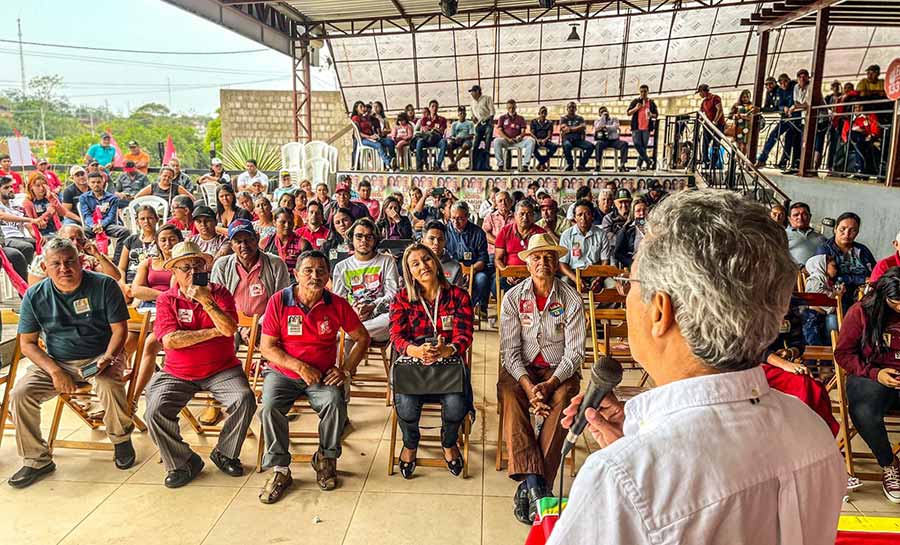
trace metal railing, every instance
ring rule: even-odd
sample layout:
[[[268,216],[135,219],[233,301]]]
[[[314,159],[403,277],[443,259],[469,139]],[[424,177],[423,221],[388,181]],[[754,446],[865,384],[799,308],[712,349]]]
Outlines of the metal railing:
[[[664,167],[669,170],[681,170],[694,175],[696,184],[707,187],[733,190],[766,205],[782,204],[787,205],[790,199],[776,184],[754,166],[754,162],[743,153],[732,139],[725,136],[717,126],[710,122],[701,112],[665,117],[665,126]]]

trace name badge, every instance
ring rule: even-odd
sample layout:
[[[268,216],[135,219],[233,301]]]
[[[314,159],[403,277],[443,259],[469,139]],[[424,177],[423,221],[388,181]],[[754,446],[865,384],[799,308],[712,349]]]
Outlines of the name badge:
[[[251,284],[249,290],[250,296],[254,297],[263,296],[264,290],[262,284]]]
[[[193,321],[193,309],[178,309],[178,322],[189,323]]]
[[[781,325],[780,323],[779,333],[783,334],[786,333],[790,332],[791,328],[790,323],[788,320],[782,320]]]
[[[520,301],[520,313],[525,314],[525,313],[530,314],[534,312],[535,304],[533,300],[524,299]]]
[[[335,249],[331,249],[329,252],[329,258],[330,260],[334,260],[337,259],[338,255],[338,251]]]
[[[75,313],[77,314],[81,314],[89,312],[91,310],[88,298],[80,298],[82,299],[75,300],[73,304]]]
[[[319,248],[324,244],[325,240],[324,238],[320,238],[315,241],[316,247]]]
[[[574,244],[572,248],[571,253],[573,257],[580,258],[582,255],[582,251],[580,245],[581,244]]]
[[[533,315],[530,313],[521,313],[521,311],[519,315],[521,324],[523,328],[529,328],[533,326]]]
[[[563,315],[564,309],[561,303],[557,302],[550,303],[548,310],[552,317],[559,317]]]
[[[883,339],[887,347],[891,347],[892,337],[893,336],[889,333],[883,333]]]
[[[464,252],[463,255],[463,259],[467,261],[472,259],[472,252]]]
[[[440,316],[440,329],[445,330],[452,330],[452,316]]]
[[[287,323],[287,332],[289,336],[298,336],[302,335],[302,329],[303,315],[292,315],[288,316]]]

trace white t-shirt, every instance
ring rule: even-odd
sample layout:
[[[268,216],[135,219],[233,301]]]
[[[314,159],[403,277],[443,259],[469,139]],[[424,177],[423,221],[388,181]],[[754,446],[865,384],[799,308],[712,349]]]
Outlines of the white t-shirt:
[[[0,221],[0,228],[3,234],[7,239],[14,238],[26,238],[22,229],[23,223],[19,222],[5,221]],[[12,207],[4,205],[0,202],[0,211],[7,214],[21,217],[25,217],[24,211],[19,207]]]
[[[256,175],[252,176],[247,172],[245,171],[238,176],[237,185],[235,192],[248,191],[253,184],[257,181],[261,182],[265,188],[264,191],[268,192],[269,179],[262,171],[257,171]]]

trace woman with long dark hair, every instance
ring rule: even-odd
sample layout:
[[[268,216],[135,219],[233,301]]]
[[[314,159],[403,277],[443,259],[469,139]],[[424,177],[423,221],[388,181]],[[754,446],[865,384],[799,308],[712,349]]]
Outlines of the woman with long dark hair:
[[[352,253],[352,249],[347,238],[348,232],[354,221],[351,211],[346,208],[339,208],[333,213],[331,221],[329,225],[329,235],[321,247],[321,251],[328,257],[330,266],[333,269],[338,262]]]
[[[293,275],[299,255],[308,250],[312,249],[308,241],[297,235],[293,227],[294,223],[294,212],[287,208],[279,208],[272,212],[274,229],[272,233],[261,239],[260,246],[262,250],[270,254],[279,256],[285,263],[290,274]]]
[[[463,469],[463,459],[457,446],[459,430],[467,414],[472,410],[470,377],[462,360],[473,339],[473,309],[468,293],[463,289],[449,284],[442,271],[439,259],[431,249],[422,244],[416,243],[407,248],[402,257],[402,267],[405,288],[399,292],[390,307],[391,342],[401,357],[394,363],[394,403],[403,437],[403,449],[400,455],[400,472],[404,479],[411,478],[416,467],[416,454],[420,438],[419,423],[423,402],[439,402],[442,407],[441,443],[446,464],[452,475],[459,476]],[[400,365],[429,365],[434,364],[453,365],[459,365],[455,370],[463,376],[459,391],[449,391],[436,385],[424,384],[425,389],[435,386],[430,392],[397,391],[405,389],[398,375]]]
[[[380,156],[384,164],[386,170],[390,170],[395,156],[395,149],[394,142],[390,138],[384,137],[380,134],[380,124],[370,116],[366,114],[366,105],[361,101],[355,101],[351,114],[351,119],[358,131],[361,145],[375,149]]]
[[[883,472],[883,491],[887,499],[894,503],[900,503],[900,464],[893,451],[883,419],[889,410],[900,408],[900,267],[892,267],[874,285],[874,291],[849,309],[843,320],[834,356],[835,362],[847,372],[846,390],[850,416],[859,434],[870,448]]]
[[[861,218],[853,212],[846,212],[837,217],[834,229],[834,235],[816,250],[816,255],[826,255],[834,258],[838,268],[838,275],[835,282],[844,286],[844,292],[842,300],[845,310],[849,308],[856,299],[858,288],[864,285],[877,262],[869,248],[863,244],[856,241],[861,225]]]
[[[227,236],[230,223],[236,219],[246,219],[252,221],[252,217],[250,213],[236,205],[236,194],[230,185],[226,184],[221,184],[216,191],[216,211],[218,223],[216,229],[217,233]]]
[[[401,204],[396,197],[388,196],[384,200],[380,216],[376,224],[383,237],[383,240],[392,240],[413,239],[413,234],[412,225],[408,217],[401,214],[402,210]]]

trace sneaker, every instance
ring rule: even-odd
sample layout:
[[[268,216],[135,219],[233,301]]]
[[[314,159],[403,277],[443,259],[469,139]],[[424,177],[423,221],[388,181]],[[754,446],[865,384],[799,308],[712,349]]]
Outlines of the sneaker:
[[[856,490],[862,487],[863,483],[858,477],[848,474],[848,479],[847,490],[852,491]]]
[[[896,459],[894,464],[884,468],[882,483],[883,491],[887,499],[893,503],[900,504],[900,466],[896,465]]]

